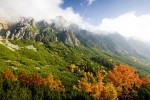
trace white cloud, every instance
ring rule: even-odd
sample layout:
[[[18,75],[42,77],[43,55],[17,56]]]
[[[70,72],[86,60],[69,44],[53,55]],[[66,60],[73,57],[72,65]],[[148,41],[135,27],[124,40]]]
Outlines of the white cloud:
[[[84,23],[82,19],[84,19],[77,13],[75,13],[71,7],[65,8],[67,9],[63,9],[59,6],[63,3],[63,0],[0,0],[0,17],[8,18],[25,17],[32,17],[36,19],[36,20],[47,19],[52,19],[56,17],[57,16],[61,16],[68,20],[68,21],[72,21],[72,22],[80,24]]]
[[[150,41],[150,14],[147,14],[139,16],[136,15],[135,12],[130,12],[125,14],[124,14],[116,18],[106,18],[102,20],[102,22],[97,28],[102,31],[111,32],[117,32],[125,36],[130,37],[135,37],[141,39],[145,41]]]
[[[88,1],[88,5],[90,5],[95,1],[97,0],[86,0]]]
[[[12,19],[12,18],[15,19],[19,17],[31,17],[35,19],[36,20],[41,20],[45,19],[48,20],[56,18],[57,16],[61,16],[65,18],[67,21],[72,22],[78,25],[83,28],[90,29],[94,29],[92,25],[91,25],[85,20],[81,17],[79,13],[75,13],[72,7],[68,7],[65,9],[63,9],[60,7],[63,2],[63,0],[0,0],[0,19],[1,17],[4,18],[13,20]]]

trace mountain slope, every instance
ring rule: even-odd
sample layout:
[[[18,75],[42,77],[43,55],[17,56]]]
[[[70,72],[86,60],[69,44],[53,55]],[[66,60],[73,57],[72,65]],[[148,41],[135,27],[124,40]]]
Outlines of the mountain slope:
[[[28,70],[27,66],[39,67],[48,65],[49,66],[64,66],[64,68],[70,64],[73,63],[79,66],[86,66],[87,64],[93,68],[92,66],[96,66],[101,65],[107,68],[107,69],[111,69],[112,68],[114,64],[123,63],[125,63],[131,65],[135,67],[143,74],[149,74],[149,58],[148,51],[149,49],[145,52],[145,48],[149,48],[150,47],[146,45],[143,45],[143,43],[138,41],[133,40],[129,40],[125,38],[119,34],[95,34],[88,31],[80,28],[76,25],[71,23],[72,24],[67,24],[67,26],[61,26],[66,23],[67,23],[61,16],[60,20],[56,20],[51,23],[45,22],[47,21],[36,22],[31,18],[27,19],[25,18],[20,21],[20,22],[9,25],[9,27],[1,29],[1,35],[3,38],[1,41],[3,46],[10,48],[10,45],[6,44],[3,43],[5,40],[11,42],[8,44],[12,44],[19,47],[17,48],[19,49],[15,49],[12,54],[16,54],[18,55],[18,59],[3,59],[8,57],[4,53],[1,57],[6,56],[2,59],[4,66],[9,65],[6,60],[12,60],[15,62],[12,62],[16,64],[13,66],[25,66]],[[57,25],[59,21],[63,22],[63,24],[61,25]],[[137,48],[140,46],[144,48],[144,49]],[[89,67],[90,68],[86,71],[91,70],[95,71]],[[113,60],[113,62],[109,62],[109,60]],[[2,51],[0,52],[3,52],[3,48]]]

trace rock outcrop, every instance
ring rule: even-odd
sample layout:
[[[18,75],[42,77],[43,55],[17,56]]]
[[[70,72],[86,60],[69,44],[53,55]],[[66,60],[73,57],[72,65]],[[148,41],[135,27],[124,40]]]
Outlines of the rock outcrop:
[[[73,32],[63,31],[62,31],[58,33],[58,39],[64,43],[65,44],[69,45],[73,45],[78,46],[80,43],[80,41],[78,40]]]
[[[29,39],[27,40],[31,39],[34,39],[37,34],[39,34],[39,30],[36,26],[34,20],[35,19],[29,18],[27,19],[25,18],[23,19],[18,23],[14,26],[15,27],[11,29],[13,30],[8,30],[5,35],[5,38],[16,39]]]

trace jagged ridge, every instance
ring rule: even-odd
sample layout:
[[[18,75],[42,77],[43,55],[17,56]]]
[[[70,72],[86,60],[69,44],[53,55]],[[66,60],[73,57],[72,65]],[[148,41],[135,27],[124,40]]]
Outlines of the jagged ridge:
[[[23,39],[27,39],[27,40],[31,39],[35,39],[36,41],[40,41],[44,43],[50,42],[54,42],[61,41],[65,44],[67,45],[71,45],[78,46],[80,44],[79,40],[78,40],[73,32],[65,31],[65,30],[60,32],[54,31],[51,26],[47,23],[43,21],[43,22],[36,23],[34,20],[35,19],[30,18],[26,19],[27,18],[23,18],[19,23],[13,24],[10,28],[6,28],[4,33],[0,35],[2,35],[4,38],[13,39],[11,40],[18,39],[16,40]],[[57,38],[58,36],[59,37],[58,39],[60,40],[57,40]],[[63,34],[60,34],[61,33]]]
[[[54,20],[51,21],[51,23],[49,23],[45,21],[35,22],[33,18],[24,18],[18,23],[11,24],[11,25],[4,23],[4,21],[1,21],[1,25],[0,32],[3,37],[6,38],[14,40],[15,39],[26,39],[28,40],[33,39],[36,41],[40,41],[44,43],[53,42],[58,42],[56,41],[62,42],[67,45],[77,46],[80,44],[89,47],[93,47],[103,49],[111,52],[125,54],[123,55],[138,57],[150,57],[150,53],[148,52],[150,49],[150,48],[148,45],[144,45],[141,41],[139,45],[138,41],[125,39],[124,37],[117,33],[111,34],[95,34],[88,31],[80,28],[76,25],[72,23],[67,22],[64,18],[59,16]],[[147,50],[148,51],[143,50],[143,45]],[[137,43],[139,47],[141,46],[142,48],[138,48],[136,44]],[[129,42],[133,41],[132,42],[132,43]]]

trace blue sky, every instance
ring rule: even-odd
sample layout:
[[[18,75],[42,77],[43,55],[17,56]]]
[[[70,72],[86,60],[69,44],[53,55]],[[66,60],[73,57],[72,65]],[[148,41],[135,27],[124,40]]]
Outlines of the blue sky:
[[[60,6],[64,9],[68,7],[72,7],[74,11],[78,13],[84,18],[92,24],[94,25],[98,25],[102,20],[104,18],[113,18],[130,11],[135,11],[136,13],[136,15],[141,15],[150,12],[150,0],[96,0],[90,5],[88,5],[88,0],[64,0],[64,3]]]

